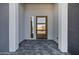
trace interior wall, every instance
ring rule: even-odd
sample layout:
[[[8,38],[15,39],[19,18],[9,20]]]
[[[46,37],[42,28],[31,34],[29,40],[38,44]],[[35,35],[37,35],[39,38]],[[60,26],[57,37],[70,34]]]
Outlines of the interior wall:
[[[52,40],[56,39],[57,35],[57,18],[56,20],[57,16],[55,19],[54,15],[57,15],[55,13],[55,9],[56,9],[54,4],[25,4],[25,34],[24,38],[27,39],[31,38],[30,37],[30,23],[29,16],[48,16],[48,38],[49,40],[54,39]]]
[[[19,43],[24,40],[24,7],[23,6],[25,5],[16,3],[10,3],[9,6],[9,52],[15,52],[19,47]]]
[[[7,3],[0,3],[0,52],[8,52],[9,50],[9,4]]]
[[[24,4],[19,4],[19,42],[23,41],[24,39],[24,28],[25,24],[24,17]]]
[[[74,55],[75,53],[75,55],[79,55],[79,3],[69,3],[68,6],[68,25],[69,23],[68,28],[68,52]]]
[[[18,16],[19,7],[18,3],[10,3],[9,6],[9,52],[14,52],[18,49],[19,45],[19,16],[18,18],[19,14]]]
[[[68,52],[68,4],[66,3],[59,3],[58,6],[58,48],[63,52]]]
[[[55,3],[54,6],[54,16],[53,14],[54,18],[54,22],[53,20],[54,28],[53,27],[54,30],[54,34],[55,40],[58,44],[58,28],[59,30],[58,23],[58,3]]]

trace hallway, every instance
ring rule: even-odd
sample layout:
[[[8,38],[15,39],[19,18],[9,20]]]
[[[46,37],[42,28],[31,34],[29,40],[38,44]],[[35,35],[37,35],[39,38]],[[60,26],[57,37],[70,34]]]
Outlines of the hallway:
[[[10,53],[6,52],[1,52],[3,53],[0,52],[1,55],[67,55],[69,53],[64,53],[60,52],[60,51],[57,47],[57,43],[52,40],[25,40],[21,42],[20,45],[19,49],[15,52],[11,53],[10,51]]]

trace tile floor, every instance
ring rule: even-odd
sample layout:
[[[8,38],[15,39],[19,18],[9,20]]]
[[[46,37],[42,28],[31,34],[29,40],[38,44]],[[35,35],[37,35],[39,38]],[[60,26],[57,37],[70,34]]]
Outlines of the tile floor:
[[[0,52],[0,55],[68,55],[68,53],[63,53],[59,50],[57,46],[58,46],[57,43],[52,40],[25,40],[21,42],[19,47],[17,51],[12,53],[10,52]]]

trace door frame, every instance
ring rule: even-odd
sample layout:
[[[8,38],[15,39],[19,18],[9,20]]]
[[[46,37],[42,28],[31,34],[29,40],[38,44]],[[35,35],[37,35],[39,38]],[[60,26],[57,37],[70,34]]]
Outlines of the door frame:
[[[37,36],[37,18],[40,17],[45,17],[46,19],[46,39],[48,39],[48,16],[36,16],[36,39],[38,39]]]

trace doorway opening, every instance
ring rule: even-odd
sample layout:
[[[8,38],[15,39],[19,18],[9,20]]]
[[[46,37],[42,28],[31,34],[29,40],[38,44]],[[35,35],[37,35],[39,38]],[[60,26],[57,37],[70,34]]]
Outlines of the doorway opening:
[[[30,22],[31,24],[30,25],[31,25],[31,38],[35,38],[35,36],[36,36],[36,39],[47,39],[47,16],[36,16],[34,17],[34,16],[30,16]],[[36,35],[35,34],[36,34]]]
[[[39,39],[47,39],[47,16],[36,16],[36,38]]]

